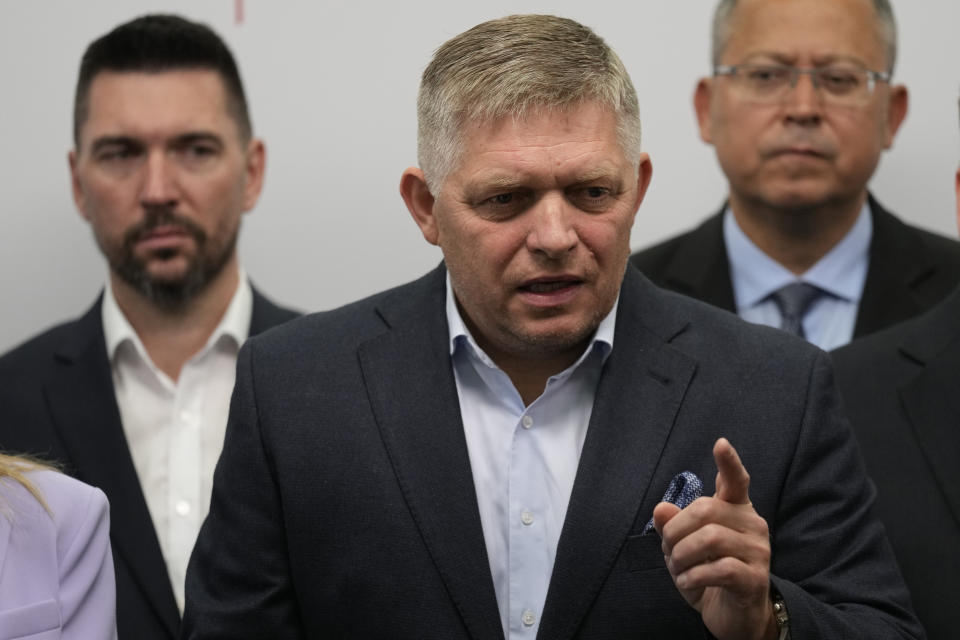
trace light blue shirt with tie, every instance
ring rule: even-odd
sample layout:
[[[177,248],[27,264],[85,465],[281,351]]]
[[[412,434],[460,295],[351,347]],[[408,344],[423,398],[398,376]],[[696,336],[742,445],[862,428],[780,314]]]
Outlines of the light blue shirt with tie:
[[[734,298],[738,314],[747,321],[780,328],[782,320],[779,308],[770,296],[783,286],[800,281],[814,285],[824,292],[809,307],[802,320],[804,334],[808,341],[827,351],[843,346],[852,339],[859,305],[869,264],[869,249],[873,230],[872,219],[868,205],[864,204],[853,227],[826,255],[799,277],[766,254],[748,238],[739,226],[729,207],[725,211],[723,223],[724,239],[730,264]]]
[[[463,321],[456,304],[448,276],[446,306],[452,362],[485,543],[504,632],[508,640],[536,638],[555,559],[556,551],[591,414],[602,367],[612,348],[617,303],[600,324],[590,344],[574,364],[549,379],[541,396],[527,407],[509,377],[479,347]]]

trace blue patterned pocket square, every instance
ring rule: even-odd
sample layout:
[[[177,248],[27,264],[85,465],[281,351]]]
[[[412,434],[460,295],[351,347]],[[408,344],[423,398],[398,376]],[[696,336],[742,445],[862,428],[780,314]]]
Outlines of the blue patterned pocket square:
[[[661,501],[676,504],[682,510],[702,495],[703,487],[702,482],[696,474],[688,471],[683,471],[675,476],[671,481]],[[653,516],[651,517],[641,535],[645,535],[655,531]]]

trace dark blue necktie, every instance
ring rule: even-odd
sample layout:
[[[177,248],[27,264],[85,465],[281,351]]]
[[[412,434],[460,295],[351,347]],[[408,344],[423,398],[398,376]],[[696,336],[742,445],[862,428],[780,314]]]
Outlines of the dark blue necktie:
[[[815,286],[804,282],[796,282],[785,286],[771,294],[771,297],[777,305],[782,316],[781,329],[805,339],[802,321],[805,313],[816,299],[822,294],[822,290]]]

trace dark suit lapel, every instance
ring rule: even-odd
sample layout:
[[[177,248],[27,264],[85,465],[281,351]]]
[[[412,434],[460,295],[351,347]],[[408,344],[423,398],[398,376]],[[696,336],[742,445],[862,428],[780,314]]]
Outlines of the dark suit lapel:
[[[448,332],[444,309],[444,272],[439,269],[426,278],[420,295],[386,302],[380,311],[391,328],[386,333],[362,345],[359,355],[371,405],[404,496],[435,564],[470,633],[475,639],[504,637],[489,566],[449,354]]]
[[[173,637],[179,624],[179,614],[152,522],[124,434],[115,398],[98,303],[77,323],[76,331],[56,355],[58,372],[45,387],[44,392],[53,421],[73,468],[67,470],[83,481],[98,487],[106,493],[111,507],[111,541],[115,555],[122,558]]]
[[[909,422],[957,523],[960,529],[960,437],[960,396],[957,392],[957,376],[960,365],[960,338],[957,327],[957,319],[960,315],[960,294],[954,293],[924,324],[918,325],[922,330],[907,339],[902,351],[914,360],[924,363],[922,370],[899,390],[900,398]]]
[[[936,268],[922,242],[914,230],[886,211],[870,195],[869,200],[873,224],[873,233],[869,250],[869,265],[855,325],[854,337],[860,337],[914,316],[934,302],[918,300],[914,286]]]
[[[663,283],[671,289],[729,311],[736,312],[736,308],[730,272],[730,266],[723,234],[723,216],[726,206],[718,213],[708,219],[688,236],[676,252],[664,271]]]
[[[629,268],[622,291],[613,348],[602,375],[562,533],[538,637],[553,640],[573,637],[611,570],[634,524],[697,363],[666,344],[686,326],[682,321],[654,317],[664,305],[654,299],[656,290]]]

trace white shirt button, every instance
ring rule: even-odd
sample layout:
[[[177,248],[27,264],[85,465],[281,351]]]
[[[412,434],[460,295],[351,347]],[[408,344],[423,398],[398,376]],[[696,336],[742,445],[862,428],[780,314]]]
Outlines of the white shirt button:
[[[522,621],[524,625],[528,627],[532,626],[535,622],[535,615],[532,611],[528,610],[523,613],[522,617]]]
[[[525,509],[521,514],[521,522],[525,525],[530,526],[534,521],[534,516],[530,511]]]
[[[189,411],[184,410],[180,412],[179,417],[181,422],[189,425],[193,425],[197,422],[195,414]]]
[[[527,415],[524,415],[521,421],[522,425],[525,429],[531,428],[533,424],[533,420],[531,416]]]
[[[186,516],[191,512],[191,507],[189,503],[185,500],[181,500],[176,503],[175,508],[178,515],[182,516]]]

